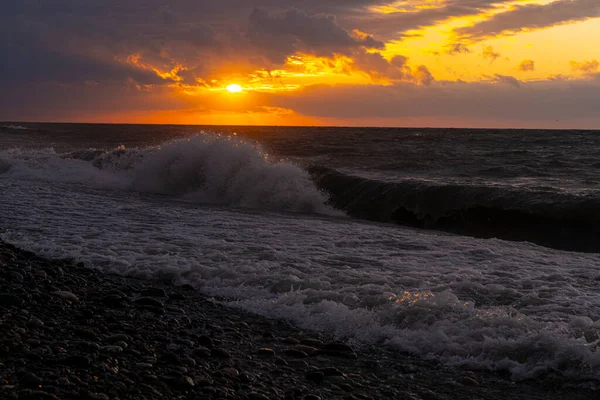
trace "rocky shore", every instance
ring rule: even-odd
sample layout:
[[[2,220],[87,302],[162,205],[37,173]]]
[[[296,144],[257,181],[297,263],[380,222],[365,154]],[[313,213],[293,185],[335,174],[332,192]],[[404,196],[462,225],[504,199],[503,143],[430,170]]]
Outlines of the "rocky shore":
[[[0,241],[0,398],[13,399],[296,399],[312,400],[325,399],[594,399],[600,396],[596,382],[575,382],[555,376],[546,376],[532,382],[511,382],[509,377],[493,373],[459,370],[397,352],[384,346],[358,346],[338,341],[326,335],[297,328],[284,321],[267,319],[222,305],[187,286],[175,286],[169,282],[144,280],[101,273],[70,261],[48,260]]]

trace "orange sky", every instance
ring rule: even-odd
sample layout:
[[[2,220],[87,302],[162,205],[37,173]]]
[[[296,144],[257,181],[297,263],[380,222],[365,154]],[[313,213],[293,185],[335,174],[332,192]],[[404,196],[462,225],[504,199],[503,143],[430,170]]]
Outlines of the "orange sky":
[[[600,127],[594,101],[600,97],[598,47],[589,44],[600,35],[600,3],[596,0],[411,0],[397,1],[361,0],[287,1],[259,0],[253,9],[240,0],[226,0],[220,5],[198,5],[191,0],[180,0],[167,7],[156,1],[104,2],[109,12],[84,5],[61,14],[59,8],[66,0],[57,2],[57,12],[16,8],[5,33],[14,41],[1,43],[8,65],[0,84],[12,101],[3,100],[2,120],[35,120],[148,123],[288,125],[463,126]],[[39,36],[26,29],[30,26],[42,27]]]

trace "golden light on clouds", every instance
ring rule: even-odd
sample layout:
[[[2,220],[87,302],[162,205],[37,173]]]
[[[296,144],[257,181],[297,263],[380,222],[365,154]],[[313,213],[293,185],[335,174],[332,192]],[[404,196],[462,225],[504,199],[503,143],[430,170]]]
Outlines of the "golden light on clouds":
[[[371,107],[374,118],[386,118],[382,109],[389,103],[397,104],[419,93],[447,92],[450,99],[435,104],[452,104],[459,91],[480,84],[498,90],[506,87],[528,89],[538,82],[600,82],[600,52],[588,43],[600,33],[600,13],[593,0],[399,0],[356,2],[332,8],[327,0],[290,7],[260,0],[252,7],[239,0],[240,13],[224,19],[221,14],[193,14],[192,0],[182,0],[173,16],[182,19],[176,24],[148,24],[143,17],[137,25],[127,18],[114,23],[114,33],[124,32],[116,42],[106,42],[104,33],[93,42],[78,34],[60,42],[65,54],[74,49],[75,54],[64,62],[57,60],[48,66],[73,64],[70,74],[49,70],[56,75],[54,82],[78,78],[85,83],[85,99],[92,99],[91,91],[105,88],[104,100],[114,88],[122,88],[131,105],[131,112],[150,108],[162,114],[147,121],[206,122],[298,124],[321,123],[338,115],[354,119],[356,113],[339,111],[347,93],[356,90],[372,104],[380,98],[390,98],[383,105]],[[329,92],[341,97],[327,100],[329,107],[310,108],[310,96],[318,92],[314,100],[320,100]],[[144,7],[132,5],[132,12],[144,12]],[[43,55],[63,56],[61,52],[47,51]],[[353,107],[360,111],[370,108],[362,103]],[[104,65],[97,64],[103,57],[109,59]],[[143,0],[131,0],[139,5]]]

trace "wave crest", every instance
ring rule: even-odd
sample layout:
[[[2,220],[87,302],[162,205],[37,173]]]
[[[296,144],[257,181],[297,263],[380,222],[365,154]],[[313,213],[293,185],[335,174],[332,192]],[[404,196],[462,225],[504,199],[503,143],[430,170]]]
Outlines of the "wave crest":
[[[313,212],[330,214],[335,212],[326,205],[327,198],[312,182],[307,172],[293,164],[282,162],[271,162],[266,154],[258,147],[236,137],[207,134],[202,134],[186,139],[172,141],[156,147],[126,149],[122,146],[110,151],[94,149],[80,150],[64,154],[55,153],[52,149],[40,150],[22,150],[16,149],[0,152],[0,172],[5,177],[20,179],[30,179],[83,184],[96,187],[130,190],[178,197],[193,202],[223,204],[244,207],[286,211]]]

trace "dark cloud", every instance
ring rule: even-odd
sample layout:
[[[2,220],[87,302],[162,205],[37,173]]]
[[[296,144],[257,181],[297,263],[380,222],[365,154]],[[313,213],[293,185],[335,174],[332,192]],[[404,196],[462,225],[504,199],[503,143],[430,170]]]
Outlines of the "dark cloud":
[[[472,40],[480,40],[492,36],[512,34],[525,30],[540,29],[562,24],[586,20],[590,18],[600,17],[600,1],[596,0],[558,0],[544,5],[534,4],[516,6],[505,12],[496,15],[487,20],[478,23],[472,26],[456,29],[457,33]]]
[[[464,54],[468,54],[472,52],[467,46],[461,43],[454,43],[447,46],[446,53],[452,55]]]
[[[405,32],[417,29],[424,27],[431,26],[454,17],[461,17],[478,15],[484,12],[496,8],[499,4],[511,2],[508,0],[447,0],[442,3],[437,4],[433,7],[421,8],[407,7],[398,12],[384,14],[372,12],[367,12],[363,9],[360,13],[351,15],[347,17],[360,28],[377,34],[381,37],[388,39],[395,39],[408,36]]]
[[[523,72],[527,72],[534,71],[535,69],[535,62],[532,60],[524,60],[519,64],[518,69]]]
[[[389,61],[383,57],[380,53],[375,52],[371,53],[363,52],[354,55],[354,66],[361,71],[366,73],[371,76],[374,80],[389,80],[393,82],[400,81],[405,81],[414,82],[420,85],[429,86],[435,79],[425,65],[420,65],[415,68],[411,68],[408,64],[408,58],[400,55],[395,56]]]
[[[427,87],[420,87],[412,83],[400,82],[392,86],[362,86],[340,87],[317,86],[306,89],[301,96],[280,96],[272,100],[273,105],[293,109],[304,115],[323,118],[336,118],[350,123],[354,120],[388,120],[387,124],[401,125],[403,120],[420,120],[419,124],[432,125],[435,120],[441,120],[442,126],[452,119],[462,126],[508,126],[597,128],[600,122],[597,111],[600,107],[600,79],[581,81],[558,80],[530,82],[516,90],[510,79],[494,77],[498,79],[504,79],[506,84],[487,82],[468,83],[464,82],[436,82]]]
[[[369,35],[354,36],[337,24],[334,16],[321,14],[311,15],[294,8],[279,12],[272,13],[262,9],[255,9],[251,15],[247,36],[248,40],[257,47],[263,49],[273,60],[281,62],[288,56],[297,52],[301,52],[323,56],[330,56],[335,53],[348,54],[361,47],[377,48],[382,49],[385,45]]]

